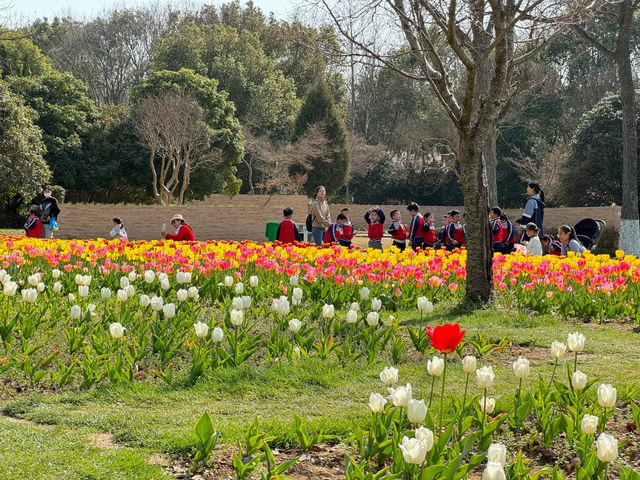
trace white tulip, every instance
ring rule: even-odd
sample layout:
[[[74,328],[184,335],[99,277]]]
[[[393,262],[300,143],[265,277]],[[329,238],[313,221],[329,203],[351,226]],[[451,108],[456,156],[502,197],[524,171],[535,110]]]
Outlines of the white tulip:
[[[126,328],[121,325],[120,323],[116,322],[117,323],[112,323],[109,328],[112,338],[117,339],[122,338],[124,335],[125,330],[126,332]]]
[[[406,386],[400,386],[396,389],[392,388],[387,388],[390,394],[389,398],[396,407],[404,407],[408,406],[408,402],[412,397],[412,388],[410,383],[407,383]]]
[[[498,443],[492,443],[489,447],[487,454],[487,459],[489,462],[498,463],[504,467],[506,466],[506,457],[507,451],[505,445]]]
[[[21,293],[23,301],[27,302],[28,303],[34,303],[37,299],[38,294],[37,289],[33,288],[22,289]]]
[[[243,302],[241,297],[234,297],[232,300],[231,304],[233,309],[240,310],[244,309],[243,308]]]
[[[380,374],[380,379],[384,384],[389,385],[393,385],[398,382],[398,369],[394,367],[385,367]]]
[[[68,297],[69,301],[71,302],[75,301],[76,296],[74,295],[76,294],[70,293],[69,292]]]
[[[158,280],[160,281],[164,280],[168,280],[168,275],[164,272],[160,272],[158,275]]]
[[[40,281],[40,276],[36,273],[37,274],[29,275],[27,279],[28,284],[34,287],[36,287]]]
[[[132,285],[128,285],[125,290],[126,293],[128,298],[130,298],[134,296],[135,294],[135,287]]]
[[[54,279],[58,279],[61,275],[62,272],[59,269],[55,268],[51,271],[52,277]]]
[[[189,298],[191,298],[195,300],[198,300],[199,298],[199,291],[197,287],[196,286],[192,286],[187,289],[187,290]]]
[[[92,276],[90,275],[86,275],[82,276],[82,285],[87,286],[89,286],[92,280]]]
[[[489,414],[493,413],[495,409],[495,398],[488,397],[487,399],[486,397],[486,413]],[[485,398],[484,396],[480,398],[479,397],[479,402],[480,410],[484,412],[485,410]]]
[[[462,366],[464,372],[469,374],[475,372],[477,368],[477,362],[476,357],[471,355],[468,355],[463,358]]]
[[[550,348],[552,356],[556,359],[559,359],[564,356],[564,355],[566,351],[566,345],[562,343],[557,341],[553,341]]]
[[[275,299],[275,297],[272,301],[271,306],[271,310],[275,312],[278,312],[279,310],[279,299]]]
[[[580,371],[577,371],[573,373],[571,380],[572,387],[576,390],[581,390],[585,388],[587,381],[587,375]]]
[[[425,445],[427,452],[433,448],[434,442],[434,436],[432,431],[424,426],[420,426],[419,428],[415,429],[415,438],[420,441]]]
[[[277,310],[279,314],[283,316],[287,316],[290,312],[290,305],[288,300],[286,296],[282,295],[277,302]]]
[[[62,289],[62,285],[61,282],[55,282],[52,287],[53,292],[56,293],[60,293]]]
[[[482,480],[506,480],[505,472],[503,466],[499,463],[492,462],[488,462],[482,476]]]
[[[145,270],[143,278],[144,278],[145,283],[150,284],[154,282],[156,278],[155,272],[152,270]]]
[[[158,312],[162,310],[164,302],[162,297],[153,295],[155,296],[151,297],[150,303],[151,307],[152,310]]]
[[[128,278],[130,282],[135,282],[137,279],[137,275],[136,271],[130,271],[128,274]]]
[[[333,305],[331,304],[324,304],[322,310],[322,316],[326,319],[332,319],[335,315],[335,310]]]
[[[428,373],[433,376],[437,377],[441,376],[444,370],[444,361],[441,357],[434,356],[433,358],[428,360],[427,367]]]
[[[89,294],[89,287],[85,285],[82,285],[78,286],[78,295],[82,298],[86,298]]]
[[[359,304],[356,302],[352,302],[350,308],[352,310],[356,312],[359,312]]]
[[[415,425],[423,423],[426,417],[427,411],[427,407],[424,400],[411,399],[408,403],[408,407],[407,416],[409,422]]]
[[[574,333],[569,333],[567,339],[567,344],[570,351],[575,352],[580,352],[584,350],[585,340],[586,340],[583,334],[577,332]]]
[[[233,325],[237,327],[241,326],[243,322],[243,310],[240,310],[232,309],[230,313],[230,320]]]
[[[351,310],[349,310],[346,315],[346,322],[351,324],[356,323],[358,319],[358,315],[357,311]]]
[[[382,302],[380,299],[376,298],[372,298],[371,303],[371,309],[374,311],[378,311],[380,310],[382,306]]]
[[[289,277],[289,284],[292,286],[297,286],[299,281],[298,277],[294,275]]]
[[[300,347],[297,346],[293,348],[292,352],[295,359],[300,359],[301,356],[301,352]]]
[[[380,393],[371,393],[369,400],[369,406],[373,413],[379,413],[384,411],[384,407],[387,401]]]
[[[120,288],[124,290],[130,285],[129,279],[126,277],[124,276],[120,278]]]
[[[212,330],[211,335],[211,339],[213,343],[220,343],[223,341],[224,337],[224,332],[220,327],[216,327]]]
[[[160,288],[163,290],[167,290],[171,288],[170,281],[167,279],[169,278],[164,278],[160,280]]]
[[[185,289],[178,289],[176,293],[177,300],[180,302],[183,302],[187,300],[188,296],[188,291]]]
[[[87,311],[91,314],[93,315],[96,309],[96,305],[92,303],[89,303],[87,306]]]
[[[82,311],[80,306],[78,305],[73,305],[70,310],[70,317],[72,320],[76,320],[80,319],[82,315]]]
[[[433,304],[424,296],[422,296],[417,298],[417,306],[418,310],[422,313],[429,314],[433,312]]]
[[[251,306],[252,300],[250,296],[245,295],[243,296],[242,297],[243,309],[249,309]]]
[[[300,320],[296,319],[291,319],[289,322],[289,330],[294,333],[299,331],[302,325]]]
[[[203,338],[207,336],[209,330],[209,326],[205,323],[198,321],[198,322],[194,324],[195,333],[198,338]]]
[[[119,289],[117,291],[116,297],[119,302],[126,302],[128,298],[127,292],[125,290]]]
[[[523,379],[529,376],[530,370],[530,364],[529,360],[523,357],[519,357],[516,361],[514,361],[512,365],[515,377],[519,379]]]
[[[242,283],[237,283],[235,286],[235,293],[241,296],[244,291],[244,287]]]
[[[149,306],[151,302],[151,300],[148,295],[144,294],[142,296],[141,294],[139,301],[139,305],[143,308],[145,308]]]
[[[582,419],[581,424],[581,431],[586,434],[591,435],[596,434],[599,422],[599,418],[595,415],[585,414]]]
[[[108,299],[111,297],[112,293],[110,289],[106,287],[102,287],[100,291],[100,295],[102,299]]]
[[[424,463],[427,451],[424,443],[417,439],[404,436],[399,446],[402,452],[405,462],[418,465]]]
[[[481,389],[486,389],[491,387],[495,378],[495,376],[491,366],[485,366],[476,370],[477,382],[478,387],[483,388]]]
[[[83,283],[83,276],[80,274],[76,274],[74,278],[74,281],[76,285],[82,285]]]
[[[177,272],[176,275],[176,282],[179,284],[187,283],[185,279],[185,272]]]
[[[603,432],[599,436],[595,443],[596,447],[596,454],[599,460],[603,462],[613,462],[618,456],[618,442],[614,437]]]
[[[163,311],[164,317],[169,319],[174,317],[176,313],[176,309],[174,304],[172,303],[168,303],[163,306],[162,311]]]
[[[255,276],[250,276],[249,281],[250,286],[254,288],[258,286],[259,282],[259,280],[258,276],[257,276],[253,275]]]
[[[37,291],[40,293],[42,293],[45,289],[45,284],[41,282],[39,282],[36,287]]]
[[[234,278],[231,276],[227,275],[224,279],[224,284],[226,287],[230,287],[233,286],[234,282]]]
[[[5,296],[14,296],[16,293],[18,288],[18,284],[12,281],[8,281],[4,284],[3,288],[3,292]]]
[[[377,325],[379,321],[379,316],[378,312],[374,311],[367,313],[367,315],[366,320],[368,325],[372,327]]]
[[[370,291],[368,287],[363,286],[361,289],[360,294],[360,298],[361,300],[365,300],[369,298]]]
[[[616,388],[609,384],[601,384],[598,388],[597,393],[598,401],[601,406],[605,408],[611,408],[615,406],[617,394]]]
[[[298,301],[301,301],[303,297],[303,291],[302,289],[298,287],[294,287],[292,293],[292,299],[294,299]]]

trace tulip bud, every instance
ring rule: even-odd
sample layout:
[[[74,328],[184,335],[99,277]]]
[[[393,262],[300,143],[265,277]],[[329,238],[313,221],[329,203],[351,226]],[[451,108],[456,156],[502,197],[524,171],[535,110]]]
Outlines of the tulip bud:
[[[584,350],[585,340],[584,335],[578,332],[573,333],[569,333],[567,339],[567,344],[570,351],[576,352],[580,352]]]
[[[194,323],[194,325],[195,333],[198,338],[203,338],[207,336],[209,330],[209,326],[208,325],[204,323],[199,321],[200,322]]]
[[[180,302],[185,302],[188,297],[188,293],[186,289],[178,289],[176,293],[177,300]]]
[[[130,298],[134,296],[135,294],[135,287],[132,285],[128,285],[125,290],[126,293],[128,298]]]
[[[137,278],[137,273],[134,271],[132,271],[128,273],[128,278],[130,282],[135,282]]]
[[[219,327],[215,327],[212,331],[211,335],[211,339],[213,343],[220,343],[222,342],[224,338],[224,334],[223,330]]]
[[[408,406],[408,402],[412,397],[412,388],[410,383],[407,383],[406,386],[400,386],[396,389],[392,388],[387,388],[390,394],[389,398],[396,407],[404,407]]]
[[[120,278],[120,288],[124,290],[125,289],[130,285],[129,279],[128,278],[123,276],[123,277]]]
[[[513,364],[513,368],[514,374],[516,378],[521,379],[525,378],[529,375],[530,369],[530,365],[529,360],[523,357],[519,357]]]
[[[257,276],[253,275],[255,276],[250,276],[249,281],[250,286],[254,288],[258,286],[259,282],[259,280],[258,276]]]
[[[158,296],[153,295],[155,296],[151,297],[150,303],[151,307],[152,310],[158,312],[163,309],[163,298]]]
[[[585,388],[587,381],[587,375],[580,371],[577,371],[573,373],[571,381],[572,387],[576,390],[581,390]]]
[[[164,305],[162,309],[164,314],[165,318],[169,319],[174,317],[176,312],[175,306],[173,303],[169,303]]]
[[[350,306],[350,310],[352,310],[356,312],[359,312],[359,304],[356,302],[352,302]]]
[[[81,274],[76,274],[74,278],[74,281],[76,285],[82,285],[83,277]]]
[[[34,287],[36,287],[40,282],[40,278],[38,274],[32,274],[34,275],[29,275],[27,279],[28,284]]]
[[[115,322],[117,323],[112,323],[109,328],[112,338],[117,339],[122,338],[126,329],[126,328],[121,325],[122,324]]]
[[[70,293],[69,292],[68,297],[69,301],[71,302],[75,301],[76,296],[74,295],[76,294]]]
[[[294,287],[292,293],[292,299],[294,299],[298,301],[301,301],[303,297],[303,293],[302,289],[298,287]]]
[[[160,280],[160,287],[162,290],[166,290],[170,289],[170,281],[167,279],[169,278],[164,278]]]
[[[197,287],[193,286],[190,286],[187,291],[189,298],[191,298],[195,300],[198,300],[199,298],[199,292]]]
[[[389,385],[394,385],[398,380],[398,369],[393,367],[385,367],[380,374],[380,379],[384,384]]]
[[[557,341],[553,341],[550,348],[552,356],[556,359],[559,359],[564,356],[564,355],[566,351],[566,345],[562,343]]]
[[[353,310],[349,310],[346,315],[346,322],[351,324],[356,323],[358,319],[358,315],[356,311]]]
[[[299,280],[297,276],[293,275],[294,276],[290,276],[289,280],[289,284],[292,286],[297,286],[298,284],[298,280]]]
[[[144,282],[150,284],[154,282],[156,277],[155,272],[152,270],[146,270],[144,273]]]
[[[244,291],[244,287],[242,283],[237,283],[235,286],[235,293],[239,295],[241,295]]]
[[[294,333],[299,331],[301,327],[301,321],[297,319],[291,319],[289,322],[289,330]]]
[[[360,294],[360,298],[361,300],[365,300],[369,298],[370,291],[369,288],[363,286],[361,289]]]
[[[241,326],[243,322],[243,311],[241,310],[232,309],[230,313],[230,320],[233,325],[237,327]]]
[[[598,427],[599,419],[596,415],[585,414],[582,419],[581,424],[581,431],[586,434],[591,435],[595,434]]]
[[[290,305],[288,300],[286,296],[281,296],[279,300],[277,302],[277,310],[279,314],[283,316],[287,316],[290,312]]]
[[[403,454],[403,458],[406,463],[419,465],[423,463],[425,459],[427,451],[425,444],[416,438],[409,438],[404,436],[399,446]]]
[[[415,438],[420,441],[424,444],[428,453],[433,447],[434,443],[434,437],[433,432],[429,429],[423,426],[421,426],[415,430]]]
[[[599,460],[603,462],[613,462],[618,456],[618,445],[617,441],[614,437],[603,432],[599,436],[595,443],[596,447],[596,454]]]
[[[76,320],[80,319],[82,315],[82,311],[80,306],[78,305],[73,305],[70,310],[70,317],[72,320]]]
[[[53,279],[57,279],[60,277],[61,273],[62,272],[58,269],[56,268],[51,271],[52,277]]]
[[[378,312],[374,311],[368,313],[366,319],[368,325],[372,327],[377,325],[379,321],[379,316]]]
[[[473,373],[476,371],[477,365],[477,361],[475,357],[471,355],[468,355],[463,358],[462,367],[463,365],[463,371],[468,374]]]
[[[427,367],[428,373],[433,376],[437,377],[441,376],[444,370],[444,361],[441,357],[434,356],[433,358],[428,360]]]
[[[488,462],[498,463],[504,467],[506,464],[506,448],[504,444],[498,443],[492,443],[489,447],[487,454],[487,458]]]
[[[335,313],[334,306],[329,304],[324,304],[322,310],[322,316],[326,319],[331,319],[334,317]]]
[[[241,310],[243,309],[243,305],[242,298],[240,297],[234,297],[232,300],[232,308],[237,310]]]
[[[427,412],[427,408],[425,404],[424,400],[411,399],[408,403],[407,417],[410,423],[416,425],[424,422]]]
[[[482,476],[482,480],[506,480],[506,477],[503,466],[499,463],[492,462],[488,462]]]
[[[479,388],[486,389],[491,387],[495,378],[495,376],[491,366],[485,366],[476,370],[477,384]]]
[[[489,414],[493,413],[495,409],[495,398],[488,397],[487,399],[486,397],[486,413]],[[485,410],[485,398],[484,396],[480,398],[479,399],[479,403],[480,409],[483,413]]]
[[[240,297],[242,298],[243,305],[243,309],[245,309],[245,310],[250,308],[252,300],[250,296],[245,295],[245,296]]]
[[[143,308],[145,308],[149,306],[151,302],[150,298],[145,294],[143,294],[142,296],[141,294],[139,301],[139,305]]]
[[[176,275],[176,282],[179,284],[181,284],[185,283],[185,276],[184,272],[177,272]]]
[[[380,310],[382,306],[382,302],[381,300],[377,298],[373,298],[371,301],[371,309],[374,311],[378,311]]]
[[[89,287],[85,285],[82,285],[78,286],[78,295],[82,298],[86,298],[89,294]]]
[[[617,392],[613,386],[609,384],[601,384],[598,388],[597,393],[598,401],[601,406],[605,408],[613,408],[616,402]]]
[[[52,287],[53,292],[56,293],[60,293],[62,289],[62,284],[59,282],[55,282]]]
[[[45,289],[45,284],[41,282],[39,282],[36,287],[37,291],[37,292],[42,293]]]
[[[373,413],[379,413],[384,411],[384,407],[387,401],[381,394],[377,393],[371,393],[369,401],[369,406]]]
[[[230,287],[233,286],[234,282],[234,278],[231,276],[227,275],[224,279],[224,284],[226,287]]]
[[[297,347],[294,347],[292,351],[294,360],[295,359],[300,359],[301,355],[301,352],[300,347],[296,346]]]
[[[116,297],[119,302],[126,302],[128,298],[127,292],[125,290],[119,289],[117,291]]]
[[[108,299],[110,298],[112,293],[110,289],[106,287],[102,287],[104,288],[101,288],[100,293],[102,299]]]
[[[87,306],[87,310],[90,314],[94,314],[96,308],[95,304],[91,303],[90,302]]]

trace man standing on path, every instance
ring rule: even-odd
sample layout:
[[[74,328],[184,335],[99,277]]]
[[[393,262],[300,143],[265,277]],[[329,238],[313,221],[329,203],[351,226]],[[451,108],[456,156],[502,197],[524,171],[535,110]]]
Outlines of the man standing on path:
[[[51,187],[48,185],[44,187],[43,192],[44,198],[40,205],[40,219],[42,223],[43,238],[47,239],[53,237],[53,229],[51,226],[51,220],[53,219],[57,225],[57,218],[60,212],[58,201],[53,197]]]

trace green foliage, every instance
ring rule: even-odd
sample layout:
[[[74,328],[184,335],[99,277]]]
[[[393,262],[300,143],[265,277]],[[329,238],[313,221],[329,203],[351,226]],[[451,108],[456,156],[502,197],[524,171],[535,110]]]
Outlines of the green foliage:
[[[297,118],[294,134],[294,140],[300,138],[311,125],[318,124],[323,128],[329,143],[330,153],[327,159],[323,158],[310,158],[312,168],[306,172],[307,180],[305,188],[310,195],[318,185],[325,185],[328,195],[337,192],[346,182],[349,172],[351,160],[351,156],[346,127],[343,120],[339,115],[333,96],[326,82],[321,80],[316,83],[307,94],[306,98]]]
[[[244,151],[244,141],[240,124],[234,115],[235,111],[233,103],[229,101],[227,93],[218,90],[218,81],[199,75],[192,70],[182,68],[177,71],[164,70],[152,72],[148,78],[134,89],[132,93],[132,99],[134,104],[142,98],[167,92],[176,92],[183,91],[194,97],[204,111],[205,117],[208,124],[214,131],[214,136],[211,147],[218,152],[220,161],[216,166],[203,168],[191,181],[190,188],[190,197],[200,198],[214,192],[222,192],[233,195],[239,191],[240,181],[235,177],[236,165],[240,160]]]
[[[36,115],[32,109],[24,105],[20,99],[10,91],[4,83],[0,81],[0,136],[1,140],[0,145],[0,202],[5,204],[14,198],[32,197],[41,190],[43,184],[47,182],[51,173],[43,157],[46,149],[42,139],[42,131],[35,125]]]
[[[220,436],[219,432],[214,429],[209,415],[205,412],[200,419],[195,427],[195,434],[197,438],[196,448],[196,452],[193,458],[193,461],[196,465],[207,460],[215,447]]]
[[[37,76],[42,75],[51,71],[51,67],[48,63],[45,57],[37,46],[21,32],[17,31],[8,31],[0,28],[0,35],[2,39],[0,42],[0,77],[16,76],[20,77]]]

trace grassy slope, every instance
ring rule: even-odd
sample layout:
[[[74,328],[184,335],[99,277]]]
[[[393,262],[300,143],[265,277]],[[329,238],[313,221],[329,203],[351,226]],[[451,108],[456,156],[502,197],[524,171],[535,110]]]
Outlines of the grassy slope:
[[[5,405],[4,414],[55,426],[66,435],[44,437],[47,452],[64,451],[74,458],[85,458],[86,450],[81,440],[87,428],[113,433],[116,442],[131,448],[128,460],[102,459],[98,452],[88,452],[103,461],[133,461],[149,451],[173,453],[188,451],[193,443],[193,426],[204,411],[209,412],[216,428],[221,431],[224,443],[234,442],[257,415],[267,432],[280,436],[282,443],[294,443],[292,416],[296,412],[313,425],[324,423],[324,431],[347,437],[352,421],[362,419],[368,413],[367,400],[372,391],[385,392],[378,378],[379,371],[390,359],[381,357],[378,363],[368,366],[361,363],[344,367],[335,361],[308,360],[291,365],[250,365],[231,371],[223,371],[199,382],[193,387],[138,384],[125,387],[104,387],[85,392],[70,392],[54,395],[23,395]],[[479,332],[496,341],[505,336],[514,342],[515,347],[491,354],[478,363],[494,365],[497,379],[490,395],[498,397],[498,409],[507,407],[517,385],[511,370],[511,362],[521,353],[531,358],[533,375],[527,380],[527,388],[536,383],[538,373],[548,380],[553,367],[547,348],[553,340],[566,341],[567,332],[582,331],[587,338],[587,351],[580,357],[579,368],[592,378],[616,385],[621,398],[627,384],[640,385],[640,335],[611,326],[571,325],[546,316],[539,317],[488,310],[459,316],[451,311],[433,315],[429,322],[458,321],[470,336]],[[426,372],[424,361],[408,348],[400,368],[400,381],[413,383],[415,397],[421,393],[428,397],[431,379]],[[42,435],[41,427],[19,426],[25,432],[10,429],[0,436],[0,451],[24,450],[26,455],[35,455],[42,443],[24,441],[24,435],[30,438]],[[463,395],[464,378],[459,361],[448,370],[447,394]],[[15,459],[0,454],[0,478],[22,478],[16,471]],[[70,478],[83,478],[84,462],[68,464]],[[401,317],[404,323],[416,324],[415,314]],[[131,472],[130,476],[112,478],[158,478]],[[566,380],[565,363],[558,370],[559,379]],[[470,393],[479,393],[473,382]],[[33,478],[47,478],[43,472]],[[17,476],[1,474],[13,471]]]

